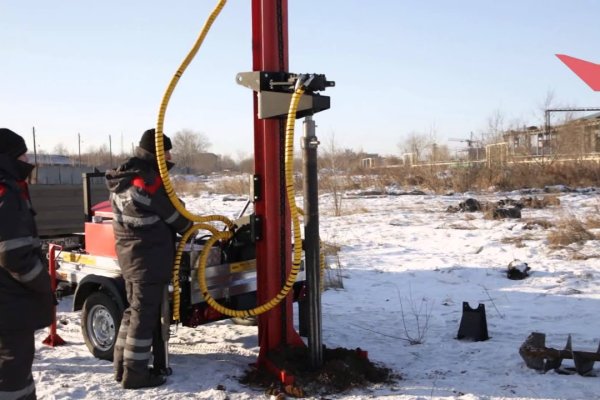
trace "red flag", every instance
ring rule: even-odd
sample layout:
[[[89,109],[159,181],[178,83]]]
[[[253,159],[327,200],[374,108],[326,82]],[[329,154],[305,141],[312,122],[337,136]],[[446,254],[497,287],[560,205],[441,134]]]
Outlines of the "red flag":
[[[565,55],[557,54],[556,56],[564,63],[578,76],[589,86],[595,91],[600,91],[600,64],[597,64],[590,62]]]

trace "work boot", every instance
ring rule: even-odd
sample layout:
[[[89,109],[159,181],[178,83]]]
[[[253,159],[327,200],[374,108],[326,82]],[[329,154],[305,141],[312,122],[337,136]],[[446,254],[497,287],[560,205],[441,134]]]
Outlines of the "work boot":
[[[160,367],[162,368],[154,367],[149,367],[148,371],[152,375],[157,375],[168,376],[172,374],[172,371],[170,367]],[[114,377],[116,382],[122,382],[123,374],[123,366],[121,365],[116,367],[117,369],[115,370]]]
[[[157,366],[152,366],[154,367],[149,367],[149,370],[151,374],[156,375],[168,376],[172,375],[172,369],[169,367],[163,366],[159,367]]]
[[[142,372],[140,372],[126,368],[124,372],[122,381],[122,385],[124,389],[136,389],[150,387],[156,387],[161,385],[166,382],[166,377],[162,375],[151,374],[149,370]]]

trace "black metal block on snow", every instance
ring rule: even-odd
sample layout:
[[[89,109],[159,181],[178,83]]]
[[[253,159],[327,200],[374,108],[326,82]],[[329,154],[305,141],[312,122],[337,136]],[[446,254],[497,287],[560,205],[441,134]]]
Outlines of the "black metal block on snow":
[[[468,302],[463,302],[463,312],[458,333],[456,339],[465,339],[475,341],[484,341],[489,339],[487,327],[487,323],[484,304],[479,304],[476,309],[471,308]]]

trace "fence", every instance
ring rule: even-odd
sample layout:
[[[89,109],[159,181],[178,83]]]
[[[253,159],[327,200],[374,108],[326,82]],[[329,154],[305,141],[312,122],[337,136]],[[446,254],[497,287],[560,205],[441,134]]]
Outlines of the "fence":
[[[84,228],[84,208],[83,187],[81,184],[77,185],[52,185],[34,184],[29,187],[30,194],[33,206],[37,213],[36,220],[39,235],[45,237],[83,232]],[[97,180],[92,184],[91,191],[92,205],[108,199],[108,191],[101,179],[102,185]]]
[[[42,166],[38,166],[32,173],[31,183],[36,184],[72,184],[82,185],[82,173],[87,172],[93,172],[95,168],[84,166],[56,165],[44,165]]]

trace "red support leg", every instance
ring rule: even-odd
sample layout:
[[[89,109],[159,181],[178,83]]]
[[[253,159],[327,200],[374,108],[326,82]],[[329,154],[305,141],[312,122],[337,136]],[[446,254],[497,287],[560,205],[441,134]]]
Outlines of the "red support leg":
[[[50,333],[48,337],[43,340],[43,344],[54,347],[66,344],[66,343],[57,333],[56,311],[56,307],[57,306],[53,305],[53,318],[52,323],[50,329]],[[56,262],[55,249],[62,250],[61,246],[53,244],[49,244],[49,270],[51,281],[51,287],[53,292],[55,292],[57,284],[56,279]]]

